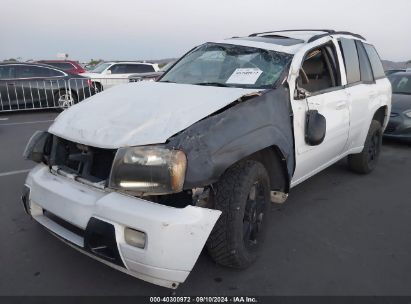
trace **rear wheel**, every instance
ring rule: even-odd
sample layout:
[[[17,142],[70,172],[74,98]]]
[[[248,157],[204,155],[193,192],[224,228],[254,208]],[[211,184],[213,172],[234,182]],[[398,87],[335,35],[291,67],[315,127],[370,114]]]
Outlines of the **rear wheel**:
[[[381,149],[382,141],[382,127],[380,121],[373,120],[370,127],[364,146],[363,151],[357,154],[352,154],[348,156],[348,163],[351,170],[358,173],[365,174],[370,173],[376,167],[380,153]]]
[[[56,101],[58,107],[62,109],[65,109],[73,105],[77,102],[77,99],[75,93],[69,90],[59,90],[55,95],[55,103]]]
[[[103,87],[102,87],[101,83],[97,82],[93,82],[94,88],[96,93],[98,93],[103,91]]]
[[[226,171],[221,178],[215,185],[215,194],[214,199],[215,209],[222,211],[222,214],[216,224],[211,234],[207,243],[208,251],[213,259],[218,263],[222,265],[237,268],[247,268],[257,257],[258,250],[260,246],[263,227],[263,221],[270,198],[269,178],[266,170],[262,164],[258,162],[249,160],[235,165]]]

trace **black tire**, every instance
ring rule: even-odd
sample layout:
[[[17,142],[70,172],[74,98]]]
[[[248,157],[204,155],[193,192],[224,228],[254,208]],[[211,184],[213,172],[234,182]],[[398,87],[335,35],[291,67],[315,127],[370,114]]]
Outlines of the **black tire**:
[[[93,82],[96,93],[102,92],[103,91],[103,87],[101,83],[97,82]]]
[[[55,103],[58,108],[63,110],[71,106],[72,105],[76,104],[78,99],[76,94],[74,91],[66,90],[58,90],[60,91],[56,92],[54,97],[55,99]],[[67,100],[67,104],[63,104],[65,103],[59,100],[65,96],[70,96],[71,100],[72,101]]]
[[[373,120],[369,129],[364,146],[363,151],[357,154],[352,154],[348,156],[348,162],[349,168],[353,171],[357,173],[363,174],[367,174],[374,170],[377,164],[381,149],[382,141],[382,127],[380,121]]]
[[[214,205],[215,209],[223,211],[213,230],[207,242],[207,249],[212,258],[219,264],[230,267],[237,268],[245,268],[254,262],[257,257],[257,253],[260,246],[262,233],[262,220],[270,200],[269,178],[266,170],[262,164],[256,161],[248,160],[237,164],[228,169],[214,186]]]

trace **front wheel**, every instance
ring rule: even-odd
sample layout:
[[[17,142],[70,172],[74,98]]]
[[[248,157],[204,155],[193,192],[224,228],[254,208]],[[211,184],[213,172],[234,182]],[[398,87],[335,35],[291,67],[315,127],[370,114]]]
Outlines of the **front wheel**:
[[[215,192],[214,199],[215,209],[223,211],[211,234],[207,243],[207,249],[212,258],[218,263],[222,265],[237,268],[247,268],[257,257],[257,252],[260,246],[263,221],[270,198],[269,178],[266,170],[262,164],[258,162],[249,160],[237,164],[227,170],[216,184],[214,188]]]
[[[373,120],[369,129],[363,149],[361,153],[356,154],[352,154],[348,156],[348,162],[349,168],[353,171],[361,174],[365,174],[369,173],[374,170],[377,164],[381,149],[382,141],[382,127],[380,121]]]

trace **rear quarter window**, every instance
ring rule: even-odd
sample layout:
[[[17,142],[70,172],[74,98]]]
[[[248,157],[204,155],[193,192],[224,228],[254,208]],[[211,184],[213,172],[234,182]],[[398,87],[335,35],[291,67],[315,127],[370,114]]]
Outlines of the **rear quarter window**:
[[[373,83],[374,81],[373,73],[371,67],[369,59],[361,41],[357,40],[356,39],[356,44],[358,53],[360,70],[361,81],[367,83]]]
[[[354,39],[340,38],[339,40],[339,44],[343,55],[346,72],[347,76],[347,80],[348,84],[356,83],[361,81],[361,77],[357,50]]]
[[[368,55],[370,61],[374,76],[375,79],[381,78],[385,78],[385,74],[383,66],[380,58],[376,50],[372,45],[365,43],[363,43],[365,49]]]

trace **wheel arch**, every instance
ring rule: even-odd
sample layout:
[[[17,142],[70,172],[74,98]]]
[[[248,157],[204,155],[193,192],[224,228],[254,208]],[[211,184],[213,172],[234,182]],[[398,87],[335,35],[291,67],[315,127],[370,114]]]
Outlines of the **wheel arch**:
[[[255,152],[239,161],[254,160],[261,163],[265,168],[268,174],[270,181],[270,187],[271,191],[279,191],[283,192],[288,193],[290,186],[290,182],[287,169],[287,163],[286,158],[279,147],[275,145],[270,146]]]
[[[388,108],[385,104],[384,106],[379,107],[375,112],[372,119],[373,120],[379,121],[383,127],[385,126],[388,121],[389,117]]]

